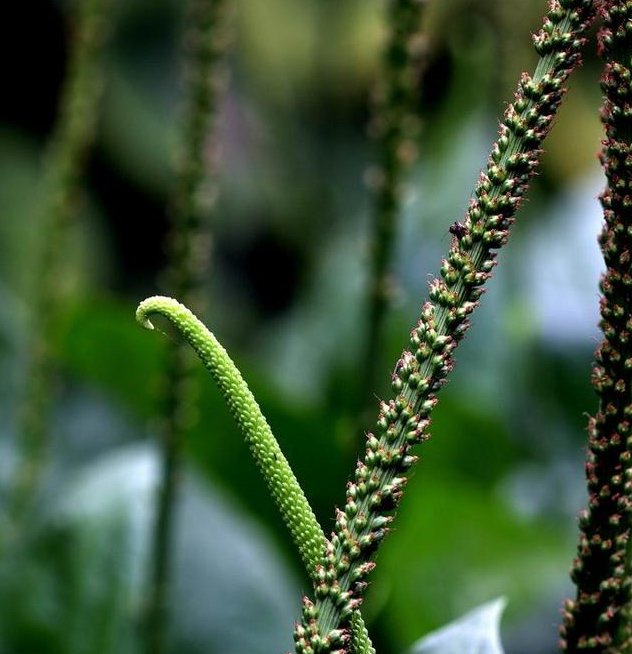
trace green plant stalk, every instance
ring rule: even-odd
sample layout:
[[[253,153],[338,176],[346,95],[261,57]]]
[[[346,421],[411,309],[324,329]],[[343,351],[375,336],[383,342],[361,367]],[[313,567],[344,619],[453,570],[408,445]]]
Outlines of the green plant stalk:
[[[380,344],[386,312],[391,298],[392,281],[390,267],[402,204],[403,182],[405,175],[417,156],[417,138],[420,128],[418,109],[419,80],[424,66],[427,43],[421,28],[426,0],[389,0],[387,19],[389,38],[383,54],[382,72],[375,91],[373,115],[369,131],[375,142],[378,161],[369,176],[373,197],[373,219],[370,249],[367,326],[368,330],[365,349],[362,361],[366,368],[362,378],[359,406],[364,404],[375,388],[378,372],[383,369],[380,359]]]
[[[215,157],[209,157],[209,150],[215,149],[217,106],[224,77],[222,67],[228,40],[227,14],[231,4],[229,0],[190,0],[184,32],[186,102],[181,150],[176,163],[176,181],[170,214],[172,226],[169,244],[169,264],[166,281],[170,292],[181,298],[198,312],[202,312],[204,280],[208,275],[210,246],[209,229],[216,193]],[[180,341],[169,341],[162,400],[161,447],[161,473],[153,538],[148,598],[145,610],[145,646],[148,654],[161,654],[167,650],[168,609],[173,550],[173,533],[184,439],[192,425],[197,395],[190,354],[186,345]]]
[[[210,331],[185,307],[173,299],[156,295],[141,302],[136,313],[137,321],[147,329],[153,329],[151,317],[157,314],[167,318],[194,350],[216,382],[263,476],[299,551],[304,565],[313,578],[320,563],[326,543],[326,538],[314,515],[310,506],[257,403],[243,378],[225,350]]]
[[[629,110],[632,105],[632,1],[616,2],[611,0],[600,4],[603,25],[599,37],[599,51],[606,63],[601,83],[604,94],[602,117],[605,130],[601,159],[607,178],[607,187],[601,198],[605,223],[599,239],[607,270],[601,279],[600,324],[604,337],[596,351],[592,382],[599,399],[598,411],[589,421],[586,472],[589,496],[587,509],[580,514],[578,552],[570,573],[577,589],[575,600],[566,601],[561,632],[561,650],[571,653],[623,653],[632,651],[632,567],[630,562],[632,503],[632,342],[629,337],[632,332],[632,212],[630,202],[632,195],[632,118]]]
[[[102,91],[102,56],[110,30],[108,17],[110,0],[85,0],[79,3],[72,27],[71,49],[65,81],[62,89],[58,117],[49,143],[45,163],[45,202],[43,220],[40,230],[42,237],[34,274],[35,287],[31,303],[31,321],[33,325],[28,344],[27,380],[20,415],[20,458],[12,487],[9,512],[12,528],[18,529],[24,515],[31,507],[46,462],[47,428],[55,383],[54,332],[60,305],[64,294],[61,285],[66,240],[70,226],[77,213],[77,194],[88,151],[94,139],[99,101]]]
[[[595,13],[593,3],[587,0],[567,0],[563,2],[552,2],[541,29],[533,38],[540,60],[532,77],[523,73],[514,102],[508,108],[500,127],[500,136],[492,150],[486,171],[481,175],[464,221],[451,226],[453,236],[450,251],[441,268],[441,277],[430,282],[429,300],[423,305],[420,321],[411,334],[411,351],[403,352],[392,375],[395,399],[382,403],[377,425],[377,435],[368,434],[366,454],[356,467],[354,478],[348,485],[345,509],[337,511],[335,529],[328,546],[327,554],[319,570],[314,601],[303,599],[303,620],[295,631],[295,647],[298,654],[325,653],[348,654],[350,618],[361,604],[368,574],[375,566],[372,557],[386,534],[406,482],[407,471],[418,459],[410,453],[412,447],[428,438],[429,416],[437,401],[436,394],[453,365],[453,353],[469,325],[468,317],[474,309],[495,264],[496,252],[507,240],[511,223],[539,163],[541,143],[549,130],[564,93],[564,82],[580,61],[580,51]]]

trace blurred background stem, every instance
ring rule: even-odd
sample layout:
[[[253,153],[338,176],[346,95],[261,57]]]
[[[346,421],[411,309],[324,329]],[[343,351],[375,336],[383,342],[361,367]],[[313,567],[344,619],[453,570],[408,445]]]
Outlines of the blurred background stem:
[[[71,23],[71,49],[56,122],[45,159],[43,216],[39,228],[39,249],[34,266],[30,304],[30,332],[27,345],[27,375],[19,422],[18,460],[9,503],[10,538],[19,537],[25,518],[32,506],[45,468],[47,456],[47,436],[51,420],[50,410],[55,393],[56,375],[54,336],[60,305],[65,300],[64,274],[69,232],[79,211],[78,193],[89,149],[93,143],[102,89],[102,55],[109,33],[109,0],[85,0],[77,3]]]
[[[176,160],[176,177],[170,213],[171,231],[168,247],[169,260],[165,283],[166,291],[201,315],[205,313],[204,291],[209,269],[210,240],[209,225],[216,199],[216,121],[223,78],[223,59],[228,40],[227,19],[230,0],[190,0],[184,31],[184,47],[185,112],[180,150]],[[192,357],[185,342],[171,341],[168,349],[162,399],[162,417],[160,427],[161,451],[161,473],[153,538],[148,600],[146,611],[146,653],[161,654],[167,651],[169,615],[169,596],[173,551],[173,536],[184,439],[195,421],[197,392],[192,369]]]
[[[374,410],[373,393],[384,368],[382,341],[385,318],[394,291],[395,283],[390,268],[402,205],[403,187],[405,174],[417,157],[417,138],[420,130],[419,105],[420,98],[419,85],[427,58],[428,40],[421,28],[426,0],[389,0],[387,12],[388,40],[384,48],[381,75],[374,91],[373,110],[369,131],[375,143],[377,162],[368,175],[373,207],[369,249],[370,254],[367,296],[367,320],[368,330],[362,359],[364,370],[359,387],[358,404],[361,408],[362,425],[367,424],[363,417],[371,415]]]

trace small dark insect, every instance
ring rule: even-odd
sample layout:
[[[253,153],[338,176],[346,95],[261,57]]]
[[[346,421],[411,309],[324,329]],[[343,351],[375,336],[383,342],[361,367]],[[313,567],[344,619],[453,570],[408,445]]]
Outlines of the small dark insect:
[[[450,233],[460,239],[467,233],[467,227],[461,222],[456,221],[450,226],[449,231]]]

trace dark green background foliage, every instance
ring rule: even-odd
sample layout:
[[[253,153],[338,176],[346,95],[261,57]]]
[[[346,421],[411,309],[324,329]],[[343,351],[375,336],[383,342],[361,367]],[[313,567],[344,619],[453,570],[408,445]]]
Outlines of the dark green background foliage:
[[[561,598],[571,590],[566,574],[575,548],[575,513],[584,501],[582,469],[585,412],[595,410],[588,371],[596,339],[600,173],[594,156],[600,146],[598,65],[589,52],[548,142],[543,167],[457,359],[457,366],[434,415],[431,441],[423,446],[422,461],[405,495],[394,530],[380,553],[364,612],[379,652],[396,654],[424,632],[501,593],[510,599],[504,630],[507,649],[515,653],[554,651]],[[363,179],[373,156],[366,136],[367,100],[378,67],[381,4],[364,0],[237,1],[229,89],[220,109],[221,196],[213,226],[213,268],[208,284],[210,326],[241,367],[327,532],[360,446],[357,415],[368,217],[371,209]],[[65,258],[65,302],[56,334],[62,381],[51,424],[50,464],[24,552],[0,563],[0,651],[10,653],[137,653],[135,623],[141,613],[155,465],[152,422],[165,342],[137,327],[132,316],[138,300],[158,291],[179,106],[178,29],[183,19],[178,1],[117,3],[99,133]],[[298,615],[300,591],[309,587],[256,469],[219,396],[200,366],[202,385],[199,421],[187,443],[187,476],[178,527],[172,651],[238,654],[278,651],[290,647],[292,622]],[[547,3],[452,0],[429,7],[430,62],[419,82],[419,109],[424,118],[420,163],[412,170],[394,267],[397,282],[383,359],[394,365],[423,300],[428,272],[436,272],[450,239],[449,224],[460,218],[518,74],[535,60],[528,41]],[[15,452],[16,408],[23,381],[25,332],[29,319],[29,288],[41,202],[41,158],[64,69],[64,4],[44,0],[24,6],[16,2],[7,24],[13,36],[4,60],[13,62],[0,107],[0,352],[2,480],[7,480]],[[386,394],[391,370],[386,367],[374,400]]]

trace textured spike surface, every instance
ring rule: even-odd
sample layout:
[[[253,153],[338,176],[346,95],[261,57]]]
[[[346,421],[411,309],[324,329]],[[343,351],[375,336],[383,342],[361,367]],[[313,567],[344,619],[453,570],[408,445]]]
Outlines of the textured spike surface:
[[[297,545],[306,568],[313,576],[321,558],[326,539],[293,473],[255,399],[243,378],[225,350],[215,337],[188,309],[172,298],[155,296],[142,301],[136,312],[137,321],[147,329],[153,329],[150,316],[158,314],[169,320],[194,350],[213,377],[226,401],[230,411],[237,423],[269,487],[271,493]]]
[[[334,530],[315,582],[314,599],[304,602],[303,620],[295,630],[295,647],[298,654],[350,652],[347,642],[353,615],[361,604],[369,573],[374,567],[373,554],[386,534],[405,485],[407,471],[417,460],[411,448],[428,437],[429,416],[437,401],[436,395],[453,365],[453,352],[468,327],[468,317],[475,308],[495,264],[495,251],[506,242],[513,218],[539,162],[541,143],[548,132],[564,93],[564,83],[574,67],[578,65],[587,30],[594,15],[593,3],[586,0],[552,1],[542,28],[533,38],[540,60],[533,76],[523,74],[514,102],[508,107],[486,169],[481,175],[464,222],[453,225],[450,251],[441,268],[441,278],[430,282],[429,299],[422,308],[421,317],[410,337],[410,350],[404,351],[392,374],[393,400],[382,403],[375,432],[367,435],[364,459],[358,462],[354,477],[348,484],[344,509],[337,511]]]
[[[579,518],[580,535],[577,557],[573,564],[571,575],[577,587],[576,599],[566,601],[561,632],[561,646],[565,652],[607,653],[612,654],[632,651],[632,631],[630,617],[631,585],[629,555],[632,479],[632,394],[630,386],[632,374],[632,276],[630,263],[632,254],[632,71],[630,65],[632,54],[632,2],[608,2],[598,4],[604,23],[599,36],[599,51],[605,62],[602,84],[604,99],[602,118],[606,133],[600,158],[607,177],[607,188],[601,197],[605,221],[600,242],[607,269],[601,281],[601,327],[604,337],[596,351],[592,382],[599,398],[598,412],[589,420],[586,471],[589,496],[588,507]]]

